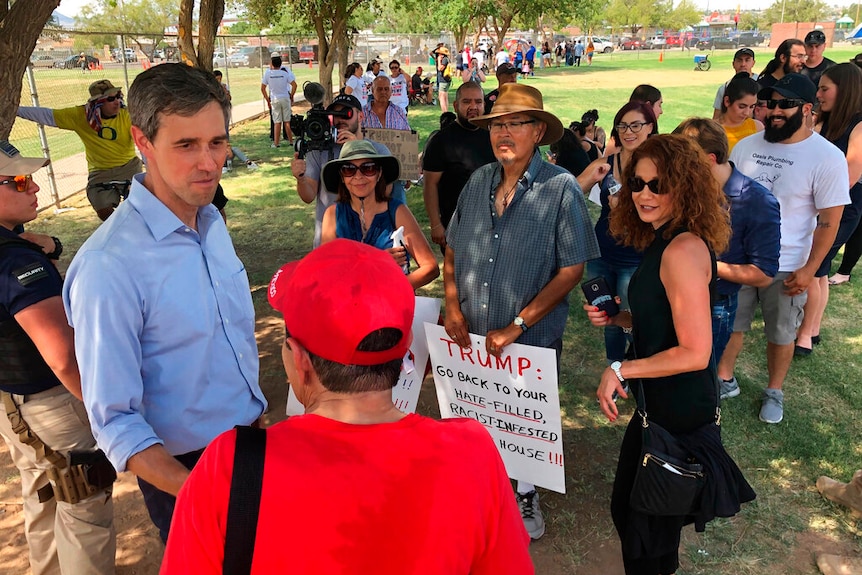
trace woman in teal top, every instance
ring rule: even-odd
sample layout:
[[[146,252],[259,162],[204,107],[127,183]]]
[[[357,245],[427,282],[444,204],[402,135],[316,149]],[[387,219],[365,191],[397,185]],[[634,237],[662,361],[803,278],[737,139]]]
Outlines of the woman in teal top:
[[[362,242],[390,252],[397,264],[404,268],[407,278],[415,290],[433,281],[439,274],[439,267],[430,247],[415,218],[407,206],[400,201],[389,197],[390,184],[400,178],[400,163],[396,157],[379,154],[372,144],[365,140],[351,140],[345,144],[338,159],[329,162],[323,167],[322,178],[327,189],[337,191],[338,201],[324,213],[321,244],[337,238],[344,238]],[[398,229],[402,230],[403,239],[396,245],[392,236]],[[418,266],[411,270],[411,258]]]

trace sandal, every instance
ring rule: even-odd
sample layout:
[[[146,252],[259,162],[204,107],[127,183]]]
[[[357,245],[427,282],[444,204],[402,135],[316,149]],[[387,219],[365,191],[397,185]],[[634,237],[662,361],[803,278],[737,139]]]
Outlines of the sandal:
[[[851,276],[837,273],[828,279],[828,285],[839,285],[850,281]]]

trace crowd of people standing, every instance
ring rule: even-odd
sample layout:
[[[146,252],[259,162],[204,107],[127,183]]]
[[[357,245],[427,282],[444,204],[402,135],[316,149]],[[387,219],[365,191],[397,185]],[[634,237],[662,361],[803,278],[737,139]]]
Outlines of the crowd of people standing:
[[[753,79],[754,52],[744,48],[734,54],[734,76],[719,88],[715,118],[690,118],[669,133],[658,130],[665,100],[657,87],[642,83],[615,113],[609,136],[599,126],[599,111],[589,110],[568,128],[546,108],[541,90],[521,83],[552,50],[527,44],[495,67],[498,89],[485,95],[483,66],[467,48],[453,105],[456,118],[429,141],[423,160],[429,229],[423,230],[405,202],[400,161],[384,146],[362,137],[360,127],[407,129],[411,81],[398,62],[348,65],[343,92],[330,105],[339,137],[333,149],[294,157],[290,168],[302,201],[316,204],[314,248],[306,258],[277,270],[268,289],[269,302],[284,318],[283,362],[287,379],[307,412],[260,433],[260,419],[268,405],[258,382],[258,356],[248,279],[213,200],[228,153],[229,95],[213,75],[179,64],[160,64],[137,77],[129,92],[129,110],[111,83],[91,86],[92,99],[78,110],[20,110],[30,120],[83,116],[96,134],[127,116],[129,138],[146,159],[146,173],[133,173],[128,200],[111,204],[105,222],[79,250],[64,282],[48,260],[63,250],[59,241],[21,234],[20,228],[36,216],[34,173],[47,162],[23,156],[8,142],[0,150],[0,267],[6,287],[0,309],[6,348],[0,389],[9,421],[38,407],[74,420],[61,422],[82,436],[66,444],[52,441],[53,421],[30,424],[30,431],[58,451],[101,448],[101,461],[137,476],[150,516],[167,546],[162,573],[217,572],[252,547],[247,559],[259,572],[390,572],[416,561],[415,573],[532,573],[527,542],[541,538],[547,527],[537,486],[518,480],[512,493],[499,455],[480,425],[468,420],[449,426],[397,411],[390,397],[410,343],[415,292],[441,274],[431,243],[443,251],[444,329],[456,345],[471,348],[471,333],[485,336],[485,352],[498,358],[513,342],[554,350],[559,375],[571,291],[585,280],[602,277],[621,310],[614,314],[589,304],[577,310],[604,331],[607,366],[596,385],[599,409],[612,422],[620,416],[619,402],[634,395],[637,405],[622,439],[610,505],[627,575],[671,575],[678,570],[681,527],[735,514],[756,495],[720,441],[720,402],[741,395],[734,366],[758,306],[765,320],[767,377],[758,418],[771,426],[784,420],[784,383],[794,357],[810,355],[818,342],[830,284],[829,267],[841,246],[856,236],[862,216],[862,71],[853,63],[827,65],[821,37],[815,30],[803,40],[784,41],[763,73]],[[87,497],[62,496],[52,463],[40,462],[38,447],[0,419],[0,434],[15,453],[27,497],[27,533],[34,572],[111,572],[114,547],[110,486],[88,477],[76,483]],[[649,423],[672,433],[705,471],[696,506],[681,514],[651,513],[634,504]],[[297,87],[275,59],[261,89],[283,123]],[[434,535],[448,519],[445,504],[452,484],[469,485],[467,516],[445,543]],[[234,532],[238,492],[258,481],[256,499],[242,501],[261,507],[244,536]],[[440,108],[447,113],[451,53],[441,44],[433,56]],[[830,499],[856,505],[859,478],[845,485],[823,477],[817,487]],[[296,510],[316,516],[313,524],[284,525],[285,539],[257,526],[274,526]],[[54,507],[42,507],[43,487],[53,485]],[[601,206],[597,222],[589,221],[588,200]],[[241,473],[258,464],[253,481]],[[92,342],[111,342],[111,354]],[[374,505],[357,504],[369,492]],[[435,544],[416,551],[416,540]]]

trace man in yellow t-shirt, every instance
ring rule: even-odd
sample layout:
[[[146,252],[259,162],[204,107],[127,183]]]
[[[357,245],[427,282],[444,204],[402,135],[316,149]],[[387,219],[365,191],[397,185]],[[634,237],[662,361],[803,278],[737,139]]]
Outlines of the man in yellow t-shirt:
[[[132,176],[142,171],[142,164],[136,153],[130,130],[131,123],[128,111],[123,104],[123,95],[120,88],[115,87],[108,79],[93,82],[89,88],[90,97],[86,104],[68,108],[56,109],[37,107],[18,107],[17,116],[45,125],[73,131],[80,137],[84,145],[88,167],[87,197],[100,219],[107,219],[120,202],[121,191],[112,186],[102,186],[105,182],[131,180]]]

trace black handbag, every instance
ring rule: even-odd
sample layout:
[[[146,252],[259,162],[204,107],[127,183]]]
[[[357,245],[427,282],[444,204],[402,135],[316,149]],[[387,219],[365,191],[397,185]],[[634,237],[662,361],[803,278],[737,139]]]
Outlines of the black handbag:
[[[638,400],[638,414],[642,419],[642,446],[641,457],[630,496],[630,507],[636,511],[652,516],[682,516],[694,514],[699,510],[701,494],[705,483],[704,466],[695,461],[683,444],[669,432],[654,422],[649,421],[643,404],[643,389],[641,385],[641,394]]]

